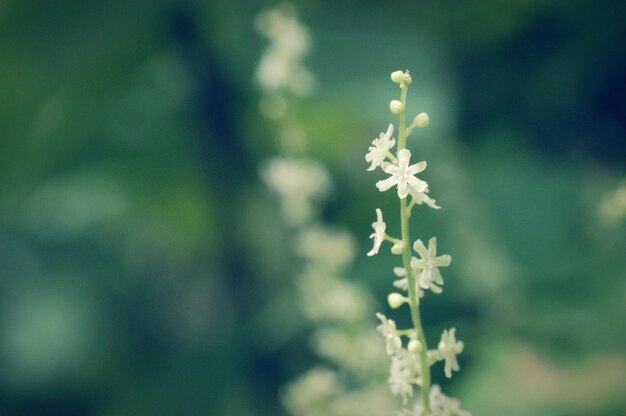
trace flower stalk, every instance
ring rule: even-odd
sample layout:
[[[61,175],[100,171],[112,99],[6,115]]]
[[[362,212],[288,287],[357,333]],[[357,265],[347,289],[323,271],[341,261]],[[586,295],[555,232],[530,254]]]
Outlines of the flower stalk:
[[[430,383],[430,368],[428,364],[427,348],[427,342],[423,331],[419,307],[419,300],[417,296],[415,288],[416,284],[414,275],[411,264],[411,250],[409,228],[409,212],[407,208],[407,198],[403,198],[400,202],[401,231],[403,246],[402,258],[404,267],[407,272],[408,281],[409,303],[411,317],[414,329],[422,348],[419,354],[420,368],[422,369],[421,376],[421,387],[422,399],[424,403],[424,416],[428,416]],[[401,85],[401,96],[402,110],[399,114],[399,136],[398,151],[406,147],[407,134],[405,126],[406,120],[406,103],[408,88],[408,84],[403,82]]]
[[[388,380],[392,394],[402,397],[404,407],[398,414],[402,416],[429,416],[433,415],[450,416],[469,416],[468,412],[461,409],[458,401],[443,395],[439,387],[431,385],[431,366],[440,360],[445,362],[444,374],[450,379],[453,371],[459,371],[456,355],[462,352],[464,343],[456,341],[455,328],[444,330],[437,348],[429,351],[420,316],[420,300],[428,289],[435,294],[442,294],[443,279],[438,267],[447,267],[451,261],[450,255],[436,256],[437,243],[434,237],[428,241],[428,247],[419,239],[411,245],[409,221],[414,206],[424,204],[434,209],[440,208],[433,199],[428,196],[429,191],[428,184],[415,176],[425,170],[427,165],[425,161],[410,165],[411,153],[407,146],[407,139],[414,129],[427,127],[430,119],[426,113],[421,113],[416,116],[410,126],[406,127],[407,92],[412,80],[408,71],[394,71],[390,77],[401,89],[400,100],[392,100],[389,107],[392,114],[398,115],[398,138],[396,155],[390,154],[395,143],[392,125],[373,142],[365,159],[370,163],[369,172],[379,167],[390,177],[375,183],[381,193],[396,186],[400,203],[401,237],[399,243],[387,236],[381,210],[376,208],[377,221],[372,224],[375,231],[371,236],[374,241],[374,248],[368,255],[377,254],[384,240],[394,242],[392,253],[401,255],[403,268],[394,268],[394,273],[401,278],[393,283],[395,287],[409,292],[407,298],[398,293],[392,293],[387,297],[390,308],[397,309],[408,303],[413,328],[397,330],[395,322],[380,314],[376,314],[382,323],[377,329],[386,338],[387,352],[390,358],[390,376]],[[406,407],[415,387],[420,389],[420,396],[412,407]],[[405,349],[401,337],[408,338]],[[421,257],[413,257],[412,249]]]

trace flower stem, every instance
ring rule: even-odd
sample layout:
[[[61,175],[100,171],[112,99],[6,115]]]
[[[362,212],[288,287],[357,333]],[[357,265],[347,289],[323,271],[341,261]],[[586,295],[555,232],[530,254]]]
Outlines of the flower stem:
[[[429,416],[430,412],[429,398],[430,386],[430,367],[428,361],[428,348],[425,336],[422,327],[418,298],[417,298],[415,277],[411,265],[411,249],[409,231],[409,217],[407,207],[407,197],[401,200],[401,230],[403,245],[403,265],[407,273],[409,297],[409,303],[412,321],[418,338],[423,347],[419,353],[420,358],[421,382],[421,389],[422,399],[424,406],[424,416]],[[401,100],[403,109],[399,114],[399,134],[398,151],[404,149],[406,145],[407,134],[405,124],[406,100],[408,85],[403,83],[401,91]]]

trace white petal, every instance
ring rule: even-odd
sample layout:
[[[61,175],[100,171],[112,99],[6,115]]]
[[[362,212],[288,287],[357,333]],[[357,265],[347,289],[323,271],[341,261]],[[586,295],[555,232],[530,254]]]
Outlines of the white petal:
[[[421,239],[419,239],[413,244],[413,249],[419,254],[422,259],[424,259],[428,258],[428,251],[425,246]]]
[[[431,275],[432,281],[440,285],[443,285],[444,283],[443,279],[440,272],[437,268],[432,268]]]
[[[394,274],[399,277],[405,277],[406,275],[406,271],[404,268],[400,267],[395,267],[393,270]]]
[[[402,171],[406,171],[408,168],[409,163],[411,155],[411,153],[407,148],[400,150],[398,154],[398,166]]]
[[[399,182],[398,181],[397,188],[398,186],[397,192],[398,190],[398,197],[401,199],[403,199],[407,197],[408,193],[408,186],[407,182],[403,181]]]
[[[393,133],[394,129],[394,125],[390,123],[387,130],[384,134],[384,136],[388,139],[390,138]],[[382,133],[381,134],[382,136]]]
[[[380,166],[385,173],[392,175],[398,172],[398,167],[388,162],[382,162]]]
[[[410,186],[414,188],[417,192],[423,192],[424,190],[428,188],[428,183],[424,181],[417,178],[413,176],[409,176],[408,178],[408,182]]]
[[[439,206],[436,204],[436,200],[435,200],[431,198],[425,193],[423,193],[423,202],[430,207],[434,209],[441,209],[441,206]]]
[[[382,192],[386,191],[392,187],[397,183],[397,178],[396,178],[392,176],[392,177],[377,182],[376,185],[379,191]]]
[[[446,267],[450,265],[451,263],[451,256],[446,254],[438,257],[435,260],[435,265],[438,267]]]
[[[422,161],[418,163],[413,165],[412,165],[407,169],[407,173],[411,175],[413,175],[421,172],[425,170],[427,166],[427,162],[426,161]]]
[[[428,244],[429,246],[428,248],[429,256],[433,258],[436,256],[436,247],[437,249],[436,237],[431,237],[429,240]]]

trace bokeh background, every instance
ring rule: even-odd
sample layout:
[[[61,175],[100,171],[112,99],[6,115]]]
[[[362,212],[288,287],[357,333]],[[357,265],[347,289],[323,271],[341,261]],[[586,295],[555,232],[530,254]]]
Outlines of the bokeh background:
[[[310,324],[302,317],[293,283],[294,261],[275,201],[258,179],[259,163],[276,152],[273,125],[260,115],[253,73],[265,43],[253,30],[254,15],[271,2],[222,1],[26,1],[0,1],[0,415],[285,415],[277,394],[285,384],[317,361],[309,346]],[[310,152],[330,168],[336,189],[323,217],[352,231],[359,238],[360,252],[349,278],[369,285],[384,310],[392,256],[365,257],[374,208],[395,204],[395,195],[378,193],[363,157],[372,138],[393,121],[387,104],[398,92],[388,77],[392,70],[409,68],[413,75],[408,112],[428,111],[432,124],[411,147],[430,163],[426,178],[443,209],[419,217],[420,236],[435,235],[454,259],[443,296],[425,302],[423,314],[430,338],[452,324],[467,345],[460,362],[463,371],[445,386],[475,415],[626,415],[626,222],[613,196],[626,176],[626,3],[614,1],[364,1],[322,2],[312,0],[295,2],[315,41],[307,64],[318,80],[314,94],[299,102],[298,113],[312,142]]]

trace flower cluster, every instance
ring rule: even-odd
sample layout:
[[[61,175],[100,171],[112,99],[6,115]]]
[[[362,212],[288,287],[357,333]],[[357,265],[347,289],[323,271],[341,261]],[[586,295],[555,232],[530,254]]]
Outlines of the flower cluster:
[[[391,308],[395,309],[409,305],[413,328],[399,330],[395,322],[380,313],[376,315],[381,323],[376,329],[385,339],[386,352],[390,362],[388,383],[391,393],[402,398],[403,408],[397,415],[404,416],[469,416],[468,412],[461,410],[459,402],[442,394],[438,385],[431,386],[430,367],[440,361],[444,363],[445,377],[452,378],[452,372],[461,370],[456,357],[463,351],[464,344],[456,339],[456,328],[444,330],[437,348],[429,350],[422,326],[419,311],[420,300],[429,291],[435,294],[442,294],[444,282],[440,269],[451,265],[451,255],[437,255],[437,238],[429,238],[427,246],[420,238],[412,243],[409,236],[409,219],[415,205],[425,205],[436,210],[441,207],[429,195],[429,184],[417,176],[426,170],[426,161],[411,163],[412,153],[406,146],[407,139],[414,129],[427,127],[430,119],[426,113],[419,113],[410,125],[406,127],[406,98],[408,88],[412,81],[409,71],[396,71],[391,74],[392,81],[401,87],[401,100],[392,100],[389,107],[392,113],[399,115],[398,140],[393,137],[394,127],[391,123],[387,130],[374,139],[364,159],[370,164],[367,170],[373,171],[379,168],[389,176],[375,183],[378,190],[384,192],[394,188],[400,201],[401,236],[396,238],[388,234],[382,211],[376,208],[376,221],[371,225],[374,231],[370,237],[373,241],[373,247],[367,256],[376,255],[385,242],[390,242],[392,254],[402,256],[402,267],[393,268],[394,274],[399,278],[392,283],[404,293],[391,292],[387,299]],[[421,394],[412,407],[406,407],[416,388],[421,389]]]
[[[469,412],[461,409],[459,400],[444,395],[438,385],[433,385],[430,390],[429,396],[430,406],[430,414],[433,416],[472,416]],[[421,416],[425,414],[423,402],[419,400],[412,409],[404,409],[396,414],[398,416]]]
[[[308,94],[315,83],[315,78],[311,72],[302,65],[301,61],[310,49],[310,37],[308,29],[298,21],[297,11],[293,4],[283,3],[275,7],[260,12],[255,19],[255,25],[258,32],[270,41],[270,45],[266,50],[260,60],[255,75],[258,84],[265,94],[261,102],[261,112],[272,118],[278,118],[283,115],[287,107],[286,94],[292,94],[302,96]]]
[[[315,211],[320,202],[328,195],[332,187],[329,175],[325,168],[315,161],[283,157],[276,157],[267,161],[261,172],[262,178],[267,186],[278,196],[282,211],[290,225],[295,225],[305,223],[315,216]]]
[[[626,220],[626,179],[625,177],[615,189],[605,195],[603,198],[599,208],[599,217],[603,224],[607,226],[614,226],[619,225],[622,221]]]
[[[314,78],[301,62],[310,46],[309,30],[298,20],[295,7],[286,2],[259,13],[255,22],[258,31],[270,41],[269,46],[261,58],[255,77],[261,92],[260,111],[275,127],[279,156],[272,157],[262,164],[260,175],[267,188],[276,196],[280,207],[279,213],[290,235],[290,247],[299,259],[295,274],[296,299],[312,332],[311,343],[313,350],[326,363],[315,367],[291,382],[282,390],[281,399],[288,412],[295,416],[360,416],[366,414],[391,414],[395,407],[384,380],[387,365],[383,347],[371,326],[370,318],[375,310],[375,302],[372,295],[358,283],[345,278],[356,253],[355,237],[346,231],[327,224],[321,217],[323,203],[329,197],[333,187],[331,175],[323,164],[307,156],[308,138],[295,110],[297,100],[310,92]],[[381,149],[389,145],[381,142]],[[277,309],[274,304],[267,309]]]

